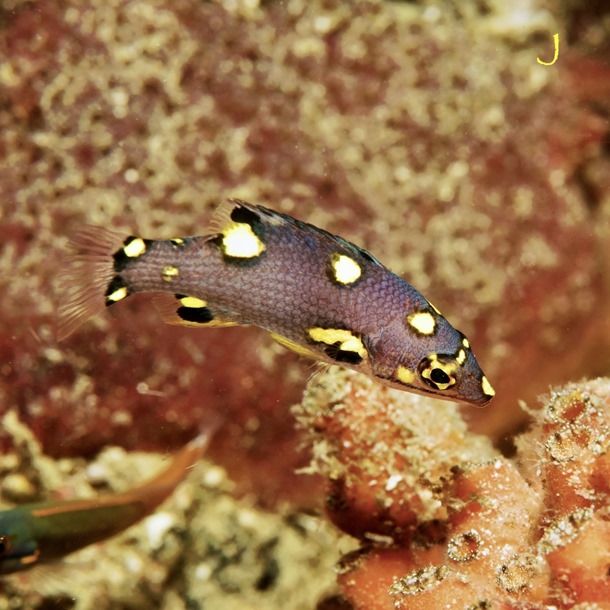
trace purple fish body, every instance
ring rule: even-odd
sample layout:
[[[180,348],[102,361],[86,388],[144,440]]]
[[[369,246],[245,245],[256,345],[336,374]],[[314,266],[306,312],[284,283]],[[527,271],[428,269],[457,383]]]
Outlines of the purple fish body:
[[[371,254],[346,240],[290,216],[238,200],[231,200],[222,207],[207,235],[159,241],[132,236],[126,238],[102,229],[85,229],[74,241],[75,258],[68,275],[67,299],[60,309],[60,338],[69,335],[77,326],[103,308],[139,292],[153,292],[155,304],[164,322],[204,328],[251,324],[269,331],[277,341],[297,352],[323,362],[343,365],[368,375],[389,386],[441,398],[481,405],[490,401],[494,392],[472,352],[468,341],[413,286],[384,267]]]

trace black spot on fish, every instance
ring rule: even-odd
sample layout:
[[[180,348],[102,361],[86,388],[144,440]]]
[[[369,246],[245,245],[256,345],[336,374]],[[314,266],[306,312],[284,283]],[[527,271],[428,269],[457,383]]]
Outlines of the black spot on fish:
[[[340,342],[334,343],[336,344],[324,346],[323,348],[326,354],[332,359],[338,362],[354,365],[360,364],[364,359],[356,352],[344,350],[340,349]]]
[[[249,209],[242,207],[238,205],[231,212],[230,217],[234,222],[239,223],[244,223],[249,225],[253,227],[260,222],[260,218],[256,213]]]
[[[182,320],[194,323],[205,324],[214,320],[214,316],[208,307],[201,307],[197,308],[180,306],[177,310],[177,314]]]
[[[120,275],[116,275],[109,283],[106,291],[104,296],[106,297],[105,304],[107,307],[122,299],[130,295],[131,293],[127,284],[124,280]],[[123,289],[126,290],[125,294],[119,298],[109,298],[116,294]]]
[[[265,223],[261,218],[260,214],[248,208],[240,206],[239,202],[232,210],[230,214],[230,219],[236,223],[246,224],[250,226],[253,232],[260,240],[264,242],[264,232]]]

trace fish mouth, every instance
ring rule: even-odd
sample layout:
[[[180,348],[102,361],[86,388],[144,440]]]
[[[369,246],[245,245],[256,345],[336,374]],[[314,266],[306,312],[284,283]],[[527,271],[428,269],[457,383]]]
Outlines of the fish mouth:
[[[487,406],[493,399],[495,397],[482,394],[481,398],[475,399],[477,400],[468,401],[469,403],[478,408],[483,408]]]
[[[431,389],[423,388],[410,391],[441,400],[453,402],[459,404],[471,405],[477,408],[484,408],[493,400],[494,396],[485,395],[482,391],[479,396],[480,397],[472,398],[455,394],[451,395],[449,394],[443,395]]]

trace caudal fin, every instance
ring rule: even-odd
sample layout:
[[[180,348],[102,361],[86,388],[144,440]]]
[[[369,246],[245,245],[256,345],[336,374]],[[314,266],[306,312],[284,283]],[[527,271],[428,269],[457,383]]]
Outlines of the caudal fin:
[[[69,252],[65,267],[60,274],[58,315],[57,322],[57,337],[60,342],[70,335],[81,325],[104,309],[107,291],[114,274],[114,264],[113,255],[123,244],[125,236],[100,227],[85,226],[74,234],[69,243]]]

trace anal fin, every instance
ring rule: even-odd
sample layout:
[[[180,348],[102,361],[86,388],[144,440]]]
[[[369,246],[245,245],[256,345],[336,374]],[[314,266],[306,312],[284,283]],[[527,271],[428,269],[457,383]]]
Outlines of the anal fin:
[[[271,336],[276,342],[290,350],[300,355],[317,360],[319,360],[321,356],[305,346],[291,340],[283,336],[274,333],[270,333]]]

